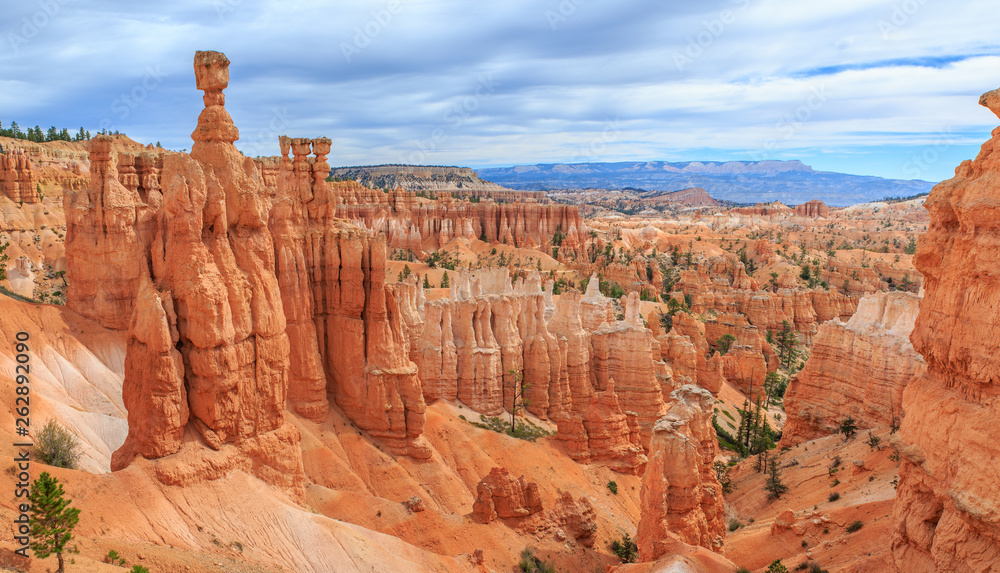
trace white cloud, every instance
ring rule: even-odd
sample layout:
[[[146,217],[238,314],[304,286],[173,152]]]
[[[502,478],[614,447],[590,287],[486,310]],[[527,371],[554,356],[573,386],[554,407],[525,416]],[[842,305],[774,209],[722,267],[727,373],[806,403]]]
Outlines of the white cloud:
[[[121,2],[69,3],[16,52],[8,46],[0,62],[2,122],[96,128],[102,118],[113,117],[116,127],[134,136],[185,149],[201,104],[190,62],[195,49],[219,49],[233,60],[227,105],[245,136],[240,144],[249,152],[277,153],[276,142],[260,144],[277,114],[290,135],[333,137],[333,163],[376,163],[405,160],[440,128],[446,135],[424,154],[428,162],[481,165],[570,160],[600,150],[593,159],[705,159],[742,157],[772,141],[774,156],[795,152],[822,160],[822,150],[847,157],[860,151],[886,157],[877,174],[900,175],[897,166],[913,145],[931,145],[942,131],[954,134],[955,148],[974,150],[978,137],[996,125],[996,118],[976,105],[977,95],[1000,84],[1000,58],[992,2],[973,0],[946,3],[929,0],[848,0],[821,4],[789,0],[722,0],[700,3],[627,0],[611,3],[578,0],[541,2],[525,0],[475,4],[453,0],[338,2],[279,2],[272,0],[209,0],[157,6]],[[115,100],[142,83],[151,66],[167,77],[123,118],[114,110]],[[474,98],[478,78],[491,75],[499,85],[456,122],[453,110]],[[23,17],[31,18],[37,5],[12,6],[4,35],[16,34]],[[617,121],[622,131],[608,141],[607,122]],[[949,176],[951,167],[943,165],[928,176]],[[679,70],[674,55],[681,53],[691,59]],[[346,59],[343,44],[359,50]],[[560,14],[555,31],[548,11]],[[693,58],[686,51],[693,40],[698,46]],[[827,98],[817,105],[816,90]]]

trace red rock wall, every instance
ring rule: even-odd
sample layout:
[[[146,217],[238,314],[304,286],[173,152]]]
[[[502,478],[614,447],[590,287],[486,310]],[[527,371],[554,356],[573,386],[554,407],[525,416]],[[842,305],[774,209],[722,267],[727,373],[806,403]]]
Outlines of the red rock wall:
[[[551,254],[550,243],[556,232],[565,234],[559,253],[582,256],[587,235],[576,206],[539,204],[530,199],[517,203],[496,203],[489,201],[473,203],[444,196],[435,201],[418,201],[413,191],[393,190],[388,193],[367,189],[354,182],[329,183],[338,197],[337,216],[386,236],[388,246],[393,249],[410,249],[419,255],[441,248],[455,238],[476,239],[484,238],[490,243],[504,243],[521,247],[542,247],[546,253]]]
[[[936,186],[926,201],[931,220],[928,232],[919,240],[915,263],[925,280],[925,292],[910,340],[927,362],[927,372],[909,383],[903,395],[904,421],[896,444],[903,458],[894,512],[893,554],[898,571],[915,572],[995,571],[1000,560],[1000,522],[998,518],[997,461],[1000,457],[1000,445],[995,436],[1000,412],[1000,277],[1000,195],[996,184],[1000,171],[1000,129],[995,129],[975,160],[963,162],[956,170],[955,177]],[[985,94],[980,102],[996,113],[1000,112],[1000,90]]]
[[[875,293],[863,298],[854,316],[846,324],[836,319],[823,324],[815,338],[810,357],[804,368],[790,383],[785,399],[787,422],[783,429],[782,444],[790,446],[836,432],[841,422],[848,416],[854,417],[861,428],[888,427],[894,416],[901,420],[903,415],[902,396],[906,384],[924,368],[923,360],[910,344],[909,337],[919,308],[920,298],[908,293]]]
[[[0,194],[7,197],[16,202],[35,203],[39,200],[37,188],[38,179],[27,155],[20,148],[8,148],[5,153],[0,154]]]
[[[67,228],[66,240],[67,276],[70,286],[67,292],[67,307],[112,329],[126,330],[129,326],[149,243],[152,239],[155,209],[141,200],[137,192],[128,189],[120,183],[117,167],[111,158],[112,140],[107,136],[98,136],[88,142],[91,161],[91,178],[89,187],[79,192],[67,190],[63,197]]]

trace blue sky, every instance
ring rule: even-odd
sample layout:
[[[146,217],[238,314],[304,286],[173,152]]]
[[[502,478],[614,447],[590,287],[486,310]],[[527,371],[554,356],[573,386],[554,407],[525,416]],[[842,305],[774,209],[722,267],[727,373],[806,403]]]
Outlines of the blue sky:
[[[1000,119],[977,104],[979,94],[1000,86],[1000,37],[996,32],[995,3],[989,0],[841,0],[837,2],[790,0],[657,1],[653,0],[417,0],[339,1],[177,0],[166,5],[119,1],[43,0],[39,2],[0,1],[0,121],[30,126],[120,130],[138,141],[186,150],[203,102],[194,85],[192,60],[195,50],[220,50],[232,60],[227,106],[242,134],[237,146],[249,155],[276,155],[278,135],[333,138],[332,165],[415,163],[487,167],[522,163],[590,161],[799,159],[817,169],[932,181],[950,178],[959,161],[973,157]]]

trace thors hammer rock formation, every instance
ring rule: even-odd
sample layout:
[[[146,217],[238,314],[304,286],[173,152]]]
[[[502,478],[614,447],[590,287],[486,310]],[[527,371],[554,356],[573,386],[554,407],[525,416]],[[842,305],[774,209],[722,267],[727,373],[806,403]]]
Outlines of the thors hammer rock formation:
[[[112,459],[112,469],[122,469],[136,457],[160,458],[180,451],[186,427],[196,430],[209,448],[226,451],[208,464],[219,467],[242,467],[265,480],[301,494],[302,465],[297,452],[298,432],[284,421],[289,349],[274,263],[272,240],[267,228],[268,199],[252,161],[242,156],[232,144],[239,135],[223,106],[222,90],[228,83],[228,60],[218,52],[197,52],[195,59],[197,86],[205,91],[206,108],[200,117],[191,154],[171,154],[163,158],[163,195],[142,201],[137,190],[122,186],[109,157],[110,141],[100,136],[91,142],[92,164],[97,166],[90,190],[68,200],[71,221],[68,249],[79,256],[92,252],[105,263],[97,267],[101,278],[112,279],[113,291],[82,279],[72,283],[78,294],[69,298],[87,314],[113,327],[129,329],[123,399],[129,411],[129,435]],[[188,473],[171,466],[157,466],[161,482],[183,483]],[[88,267],[80,264],[69,268],[82,272]]]
[[[641,561],[654,561],[663,555],[676,540],[720,551],[725,533],[723,518],[724,503],[721,486],[716,478],[712,463],[718,451],[715,433],[711,420],[713,411],[714,398],[707,390],[686,384],[671,394],[673,403],[668,413],[656,422],[651,439],[648,464],[643,478],[640,502],[641,515],[636,539]]]
[[[908,572],[995,572],[1000,562],[1000,504],[998,500],[1000,445],[995,434],[1000,411],[1000,252],[997,239],[1000,235],[1000,129],[995,129],[974,161],[964,161],[955,171],[955,177],[936,186],[924,204],[930,214],[930,229],[918,242],[915,265],[924,276],[925,292],[910,340],[927,362],[927,372],[910,382],[903,393],[903,407],[906,413],[896,444],[903,459],[893,518],[896,524],[891,547],[898,570]],[[980,100],[995,113],[1000,112],[1000,100],[993,91]]]
[[[902,397],[906,384],[924,368],[924,362],[909,341],[920,303],[920,296],[902,292],[888,292],[869,295],[862,299],[855,314],[845,324],[837,318],[822,324],[815,338],[810,357],[804,368],[791,382],[785,398],[787,422],[782,431],[782,445],[793,445],[837,432],[840,423],[848,416],[853,417],[861,428],[892,425],[894,416],[897,424],[903,416]]]

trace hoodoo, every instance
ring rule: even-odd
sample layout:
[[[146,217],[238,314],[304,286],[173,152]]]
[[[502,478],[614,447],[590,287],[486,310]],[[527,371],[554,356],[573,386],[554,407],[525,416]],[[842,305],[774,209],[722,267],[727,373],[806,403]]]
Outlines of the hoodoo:
[[[930,214],[930,227],[918,244],[915,264],[924,277],[925,292],[910,340],[926,361],[928,370],[908,384],[902,398],[905,416],[897,443],[903,460],[894,512],[893,554],[898,570],[907,572],[956,571],[994,571],[1000,561],[1000,523],[998,519],[996,459],[1000,459],[1000,446],[994,436],[1000,409],[1000,257],[996,242],[1000,232],[1000,197],[996,183],[1000,173],[1000,131],[998,127],[975,159],[958,165],[953,178],[934,187],[925,204]],[[1000,90],[986,93],[979,102],[1000,116]]]

